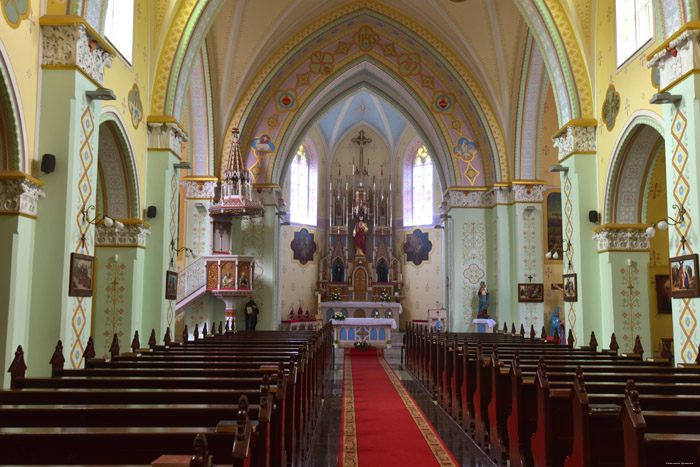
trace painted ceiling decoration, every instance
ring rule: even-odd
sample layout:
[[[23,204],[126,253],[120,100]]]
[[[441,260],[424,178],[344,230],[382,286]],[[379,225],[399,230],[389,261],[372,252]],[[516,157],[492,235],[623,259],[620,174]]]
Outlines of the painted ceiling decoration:
[[[484,186],[510,177],[503,134],[490,107],[478,86],[466,69],[458,70],[428,42],[405,26],[410,20],[401,17],[401,22],[369,9],[355,11],[332,22],[322,21],[323,26],[294,48],[266,76],[245,109],[241,107],[236,111],[241,114],[240,126],[254,129],[244,136],[244,143],[266,131],[276,144],[286,138],[286,132],[306,102],[320,88],[329,89],[328,82],[333,81],[352,64],[357,66],[370,60],[385,72],[396,76],[401,87],[410,89],[433,115],[447,144],[447,153],[459,158],[468,166],[456,181],[459,185]],[[458,141],[464,137],[477,142],[480,159],[486,159],[480,170],[472,163],[476,154],[457,151]],[[264,182],[271,183],[272,177],[268,170]],[[386,84],[379,83],[379,89],[390,89]],[[273,167],[277,162],[274,155],[270,157]],[[278,153],[285,147],[280,143]]]

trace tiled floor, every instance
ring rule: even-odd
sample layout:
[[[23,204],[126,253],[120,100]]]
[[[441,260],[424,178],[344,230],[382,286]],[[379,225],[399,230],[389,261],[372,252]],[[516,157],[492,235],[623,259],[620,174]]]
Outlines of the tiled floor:
[[[401,349],[396,347],[385,353],[387,360],[418,405],[439,434],[458,462],[463,466],[469,466],[492,465],[483,462],[481,453],[473,448],[473,443],[431,399],[427,392],[412,377],[401,365]],[[338,465],[338,454],[340,446],[340,425],[342,405],[343,357],[342,350],[336,350],[336,356],[334,368],[329,383],[332,389],[331,394],[325,399],[320,420],[317,426],[310,462],[310,467],[334,466]]]

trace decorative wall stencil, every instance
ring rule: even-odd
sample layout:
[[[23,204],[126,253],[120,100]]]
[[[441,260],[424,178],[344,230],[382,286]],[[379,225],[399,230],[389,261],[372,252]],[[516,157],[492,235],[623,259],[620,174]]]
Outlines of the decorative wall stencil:
[[[326,75],[330,74],[333,70],[333,66],[334,58],[332,54],[325,52],[316,51],[311,55],[310,70],[311,72]]]
[[[105,330],[103,334],[103,347],[108,350],[115,334],[120,338],[124,335],[123,328],[123,316],[125,311],[122,306],[124,297],[125,288],[123,284],[126,265],[115,261],[110,261],[105,265],[106,275],[108,282],[104,289],[107,294],[107,302],[108,306],[103,310],[105,317]]]
[[[278,92],[277,92],[275,96],[277,107],[279,111],[290,111],[295,109],[297,103],[296,96],[296,92],[293,90],[283,90]]]
[[[462,262],[464,266],[463,275],[466,279],[463,285],[463,292],[462,317],[465,325],[470,325],[475,314],[474,305],[477,289],[478,291],[480,281],[484,280],[486,276],[485,266],[486,256],[486,240],[485,225],[477,220],[463,223],[462,230]]]
[[[610,84],[606,92],[606,97],[603,103],[602,112],[602,117],[609,132],[612,130],[615,124],[616,118],[620,109],[620,96],[618,92],[616,92],[614,85]]]
[[[473,187],[480,172],[476,169],[472,163],[473,160],[477,151],[477,144],[465,137],[458,138],[456,145],[453,148],[453,153],[456,158],[466,163],[466,168],[463,174]]]
[[[128,95],[128,103],[129,109],[131,116],[131,121],[134,128],[137,129],[143,117],[143,108],[140,95],[140,92],[137,84],[135,83],[132,88]]]
[[[177,211],[179,194],[178,185],[178,179],[177,172],[173,170],[170,189],[171,189],[170,210],[170,220],[169,224],[170,244],[174,244],[175,238],[177,234],[178,219],[177,218]],[[167,312],[166,317],[167,321],[167,325],[173,329],[174,308],[172,299],[167,299]],[[174,249],[170,247],[169,251],[170,259],[170,265],[176,264],[176,253]],[[175,282],[177,285],[177,280]]]
[[[565,204],[564,208],[565,220],[565,229],[564,234],[567,241],[567,248],[564,253],[566,257],[566,273],[573,273],[573,267],[572,263],[575,251],[571,243],[573,235],[573,225],[571,220],[573,213],[573,207],[571,199],[572,184],[568,172],[564,182],[564,190]],[[566,290],[564,296],[565,301],[569,302],[567,316],[567,320],[574,339],[574,346],[577,342],[577,337],[575,325],[577,321],[576,309],[573,303],[576,300],[568,300]],[[577,284],[575,284],[575,293],[578,294]],[[574,274],[574,281],[576,279]]]
[[[640,333],[641,329],[640,319],[642,315],[639,310],[640,305],[639,300],[640,291],[639,288],[639,270],[635,267],[629,266],[626,268],[620,268],[619,272],[621,281],[620,280],[621,287],[620,292],[624,306],[622,313],[624,334],[621,336],[624,343],[626,352],[631,352],[634,345],[636,335]]]
[[[275,146],[271,139],[269,134],[264,133],[253,139],[251,146],[255,152],[257,157],[265,157],[271,153],[275,151]]]
[[[23,20],[29,17],[30,9],[29,0],[6,0],[2,2],[3,15],[6,21],[12,28],[18,28],[22,20]]]
[[[429,232],[424,232],[417,228],[411,233],[406,235],[406,240],[402,247],[403,252],[405,253],[407,262],[412,262],[415,266],[419,266],[424,261],[429,261],[430,253],[433,245],[429,238]]]
[[[353,34],[353,41],[360,49],[364,51],[368,51],[372,49],[379,40],[379,37],[370,26],[362,26],[354,36]]]
[[[538,259],[536,254],[537,248],[536,244],[539,239],[535,224],[535,218],[531,213],[523,212],[522,217],[522,231],[523,265],[521,277],[528,284],[518,284],[518,298],[519,302],[526,302],[525,309],[525,314],[522,318],[527,329],[532,325],[538,328],[539,321],[537,314],[537,308],[534,303],[544,301],[544,286],[542,283],[536,284],[532,283],[532,279],[538,279],[537,269]],[[521,300],[521,291],[525,292],[524,299]],[[519,285],[527,285],[528,287],[521,289]]]
[[[290,243],[290,247],[293,253],[293,259],[298,261],[302,265],[306,265],[309,261],[313,261],[313,258],[317,249],[317,246],[314,240],[314,234],[310,233],[306,228],[302,228],[299,232],[294,232],[293,239]]]
[[[453,108],[455,100],[455,97],[452,93],[436,92],[433,97],[433,109],[438,112],[448,114],[452,113]]]
[[[420,56],[416,53],[405,53],[398,56],[399,73],[405,76],[418,75],[421,71],[421,61]],[[450,108],[451,108],[454,97],[449,103]]]
[[[98,149],[99,153],[98,164],[99,175],[105,183],[101,184],[103,201],[102,205],[105,214],[118,219],[131,217],[131,205],[129,179],[128,169],[129,165],[127,149],[123,147],[120,136],[114,122],[108,121],[100,124]]]
[[[673,189],[672,194],[676,204],[685,205],[689,195],[689,185],[686,177],[688,172],[687,167],[689,156],[685,141],[687,126],[687,120],[682,109],[678,108],[671,125],[671,133],[674,148],[671,160],[673,168]],[[697,349],[693,341],[697,327],[697,321],[694,301],[689,298],[683,298],[680,302],[679,324],[683,335],[676,336],[682,342],[680,359],[685,363],[690,363],[695,361]],[[693,253],[693,248],[687,243],[681,245],[680,238],[686,236],[693,220],[691,215],[686,212],[684,223],[674,226],[676,239],[671,240],[675,243],[670,247],[676,246],[676,255],[679,256]]]

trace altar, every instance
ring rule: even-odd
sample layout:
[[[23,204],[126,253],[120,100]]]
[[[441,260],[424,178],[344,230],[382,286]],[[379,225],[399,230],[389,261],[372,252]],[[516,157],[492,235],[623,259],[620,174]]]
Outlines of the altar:
[[[334,347],[352,347],[355,342],[365,341],[375,347],[382,347],[391,348],[391,329],[397,329],[396,320],[388,318],[347,318],[341,321],[331,320],[334,327]]]
[[[375,318],[376,315],[380,318],[397,319],[402,312],[402,307],[400,303],[379,301],[378,302],[366,301],[329,301],[320,303],[320,314],[325,317],[326,322],[331,320],[332,315],[336,312],[340,312],[348,318]]]

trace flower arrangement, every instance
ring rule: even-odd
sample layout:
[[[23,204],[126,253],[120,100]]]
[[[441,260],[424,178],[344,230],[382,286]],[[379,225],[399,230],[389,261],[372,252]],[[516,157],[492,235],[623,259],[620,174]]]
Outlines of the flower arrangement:
[[[366,341],[362,340],[363,341],[355,341],[354,343],[354,347],[359,350],[361,351],[365,351],[374,347]]]
[[[391,300],[391,296],[387,293],[386,289],[382,289],[379,297],[380,301],[387,302]]]
[[[341,312],[339,311],[335,311],[331,317],[332,320],[341,321],[345,320],[346,319],[345,315]]]
[[[339,301],[341,300],[341,296],[337,289],[333,292],[330,295],[330,300],[333,301]]]

